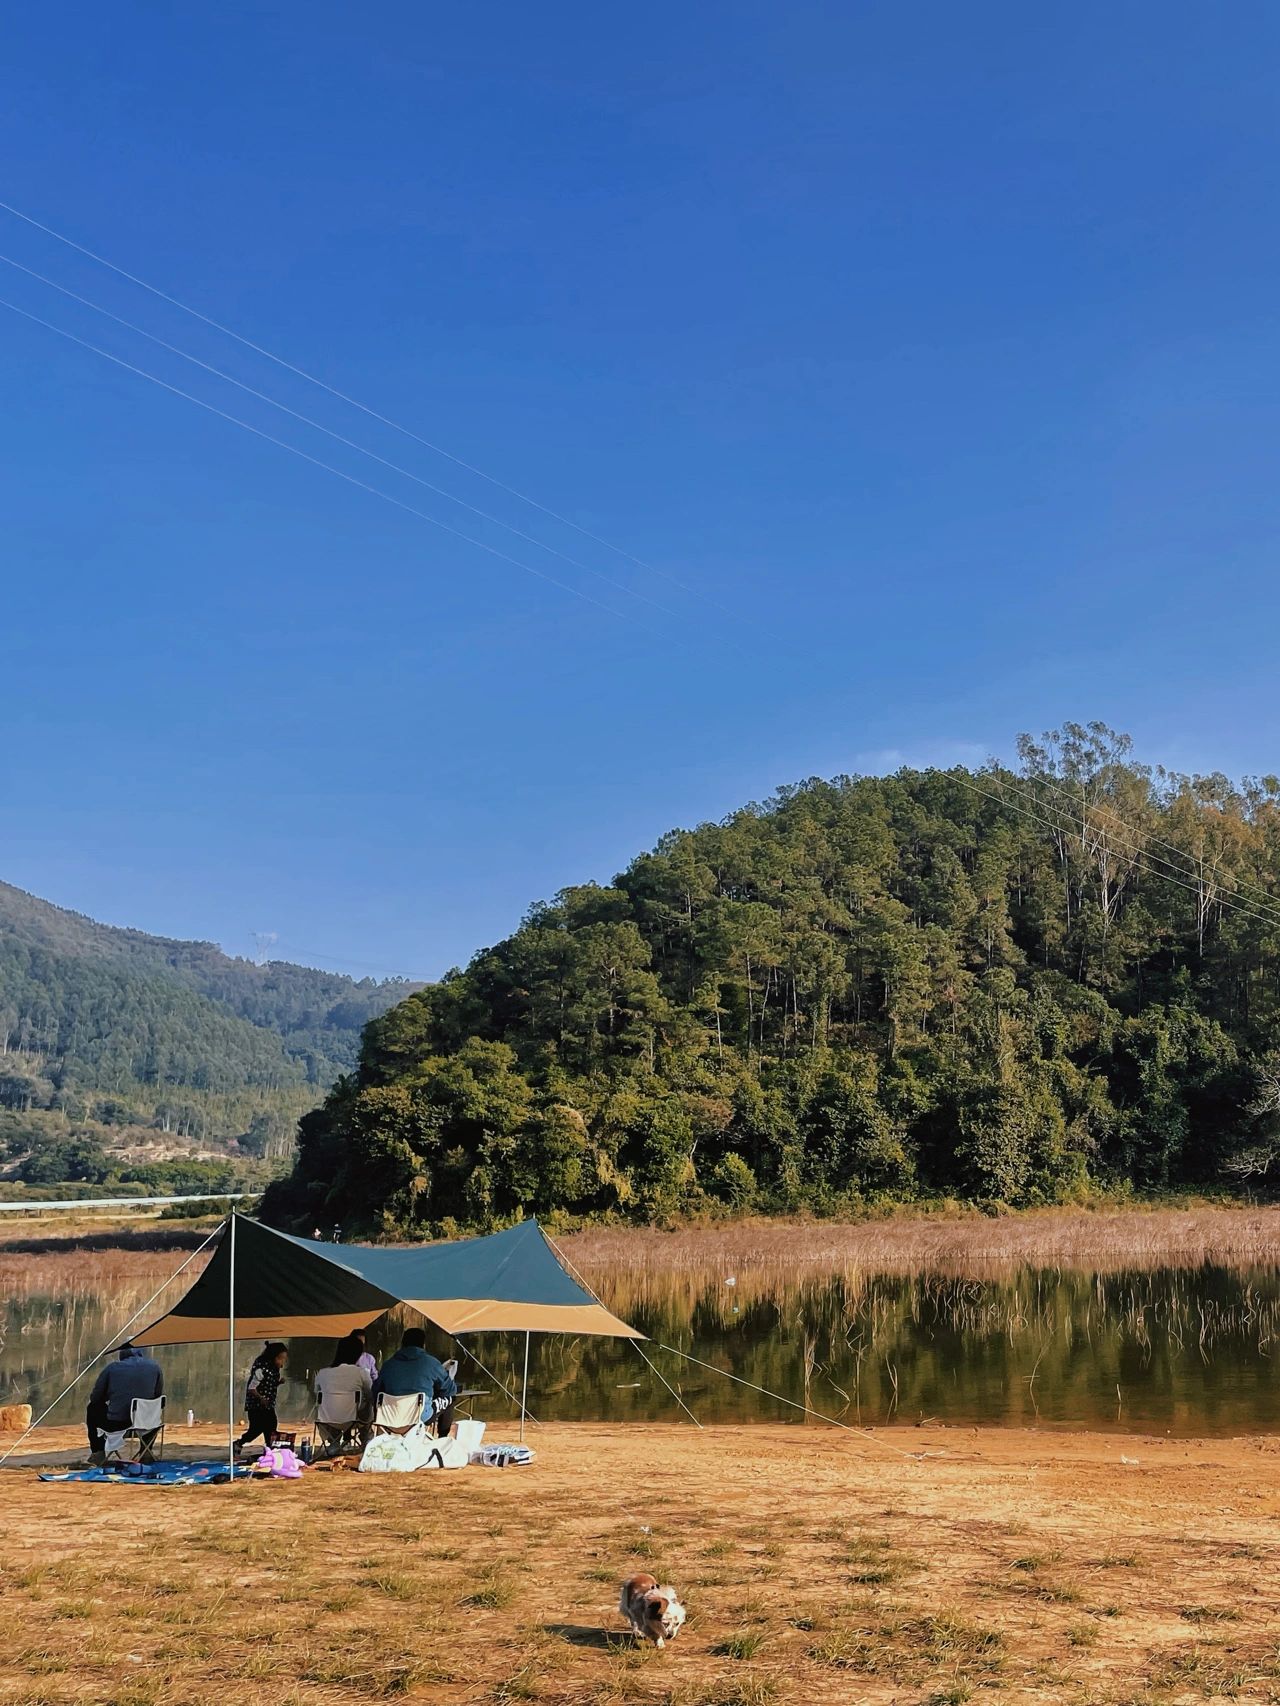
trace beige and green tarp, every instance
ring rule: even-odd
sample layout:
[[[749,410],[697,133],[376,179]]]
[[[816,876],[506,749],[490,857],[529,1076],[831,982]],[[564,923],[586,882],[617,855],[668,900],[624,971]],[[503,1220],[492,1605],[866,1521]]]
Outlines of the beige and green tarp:
[[[293,1336],[340,1336],[401,1303],[413,1308],[450,1335],[508,1331],[600,1335],[639,1340],[644,1336],[613,1315],[564,1269],[533,1219],[491,1236],[406,1248],[327,1244],[291,1236],[236,1215],[233,1238],[224,1235],[204,1271],[171,1311],[132,1338],[135,1344],[153,1346],[244,1338],[286,1339]]]

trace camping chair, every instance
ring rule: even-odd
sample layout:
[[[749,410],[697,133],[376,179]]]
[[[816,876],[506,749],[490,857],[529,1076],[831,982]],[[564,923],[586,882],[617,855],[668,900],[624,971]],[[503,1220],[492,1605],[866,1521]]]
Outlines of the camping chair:
[[[421,1392],[395,1396],[379,1391],[375,1400],[372,1430],[373,1434],[406,1434],[422,1422],[425,1403],[425,1394]]]
[[[165,1397],[132,1399],[130,1409],[130,1422],[125,1429],[107,1431],[104,1436],[104,1456],[107,1461],[140,1463],[159,1460],[163,1454],[165,1415]],[[125,1457],[125,1447],[131,1440],[136,1447],[133,1457]]]
[[[353,1441],[361,1444],[364,1421],[360,1405],[353,1394],[333,1394],[318,1399],[313,1412],[312,1450],[315,1457],[342,1455],[352,1449]]]

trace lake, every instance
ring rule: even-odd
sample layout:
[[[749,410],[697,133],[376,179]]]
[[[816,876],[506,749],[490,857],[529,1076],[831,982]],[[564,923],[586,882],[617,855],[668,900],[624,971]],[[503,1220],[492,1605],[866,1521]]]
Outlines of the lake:
[[[528,1408],[539,1420],[685,1420],[656,1368],[703,1423],[805,1420],[778,1398],[863,1426],[928,1420],[957,1424],[1075,1427],[1187,1436],[1277,1431],[1280,1395],[1280,1267],[1204,1266],[1099,1274],[1027,1267],[993,1279],[759,1268],[746,1272],[590,1272],[590,1281],[608,1306],[648,1335],[651,1369],[631,1345],[613,1340],[532,1338]],[[152,1290],[155,1280],[132,1282],[105,1298],[87,1280],[42,1283],[40,1258],[34,1257],[20,1291],[0,1303],[0,1402],[48,1403]],[[226,1413],[226,1347],[196,1346],[163,1350],[171,1419],[218,1419]],[[519,1388],[524,1340],[491,1336],[466,1341],[478,1362],[462,1358],[462,1382],[493,1394],[475,1402],[478,1416],[512,1413],[497,1384]],[[296,1340],[280,1414],[298,1418],[307,1411],[310,1374],[332,1354],[328,1342]],[[58,1404],[53,1420],[80,1420],[89,1379]],[[388,1319],[373,1335],[372,1348],[381,1356],[398,1341],[398,1324]],[[682,1351],[737,1376],[744,1386],[680,1358]],[[237,1347],[241,1375],[259,1345]],[[451,1356],[457,1348],[439,1334],[432,1348]]]

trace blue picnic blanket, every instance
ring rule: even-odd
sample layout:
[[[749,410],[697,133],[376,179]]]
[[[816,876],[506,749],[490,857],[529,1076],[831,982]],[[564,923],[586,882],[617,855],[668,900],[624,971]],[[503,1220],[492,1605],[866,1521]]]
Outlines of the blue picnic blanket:
[[[192,1462],[164,1461],[148,1464],[124,1464],[42,1472],[38,1478],[47,1482],[76,1482],[159,1485],[226,1484],[231,1478],[231,1470],[227,1460]],[[238,1478],[251,1476],[252,1471],[249,1465],[237,1465],[235,1473]]]

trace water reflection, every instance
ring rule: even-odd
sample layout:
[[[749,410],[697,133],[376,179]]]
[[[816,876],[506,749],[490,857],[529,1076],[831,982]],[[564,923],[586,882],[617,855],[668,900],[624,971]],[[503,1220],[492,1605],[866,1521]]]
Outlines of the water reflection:
[[[596,1273],[590,1277],[606,1304],[655,1340],[645,1351],[701,1421],[801,1420],[799,1412],[656,1346],[681,1350],[794,1402],[855,1423],[876,1424],[932,1419],[954,1423],[1069,1425],[1183,1435],[1273,1431],[1280,1380],[1274,1341],[1280,1316],[1280,1269],[1207,1267],[1097,1275],[1035,1268],[984,1281],[931,1275],[877,1276],[851,1271],[814,1276],[758,1269],[727,1284],[725,1274]],[[141,1283],[106,1298],[75,1285],[5,1298],[0,1320],[0,1402],[49,1403],[152,1287]],[[625,1342],[534,1337],[530,1365],[530,1409],[543,1419],[678,1420],[681,1413],[653,1371]],[[165,1349],[171,1417],[221,1418],[226,1412],[226,1347],[196,1346]],[[465,1383],[491,1390],[476,1412],[498,1417],[512,1410],[495,1383],[518,1388],[524,1342],[513,1335],[466,1341],[487,1372],[463,1359]],[[328,1343],[296,1340],[282,1412],[299,1417],[306,1411],[311,1374],[332,1354]],[[375,1328],[372,1346],[380,1356],[395,1345],[403,1322],[390,1317]],[[83,1411],[85,1382],[57,1406],[56,1420],[75,1420]],[[241,1375],[258,1346],[239,1346]],[[432,1346],[441,1354],[457,1354],[442,1334]]]

